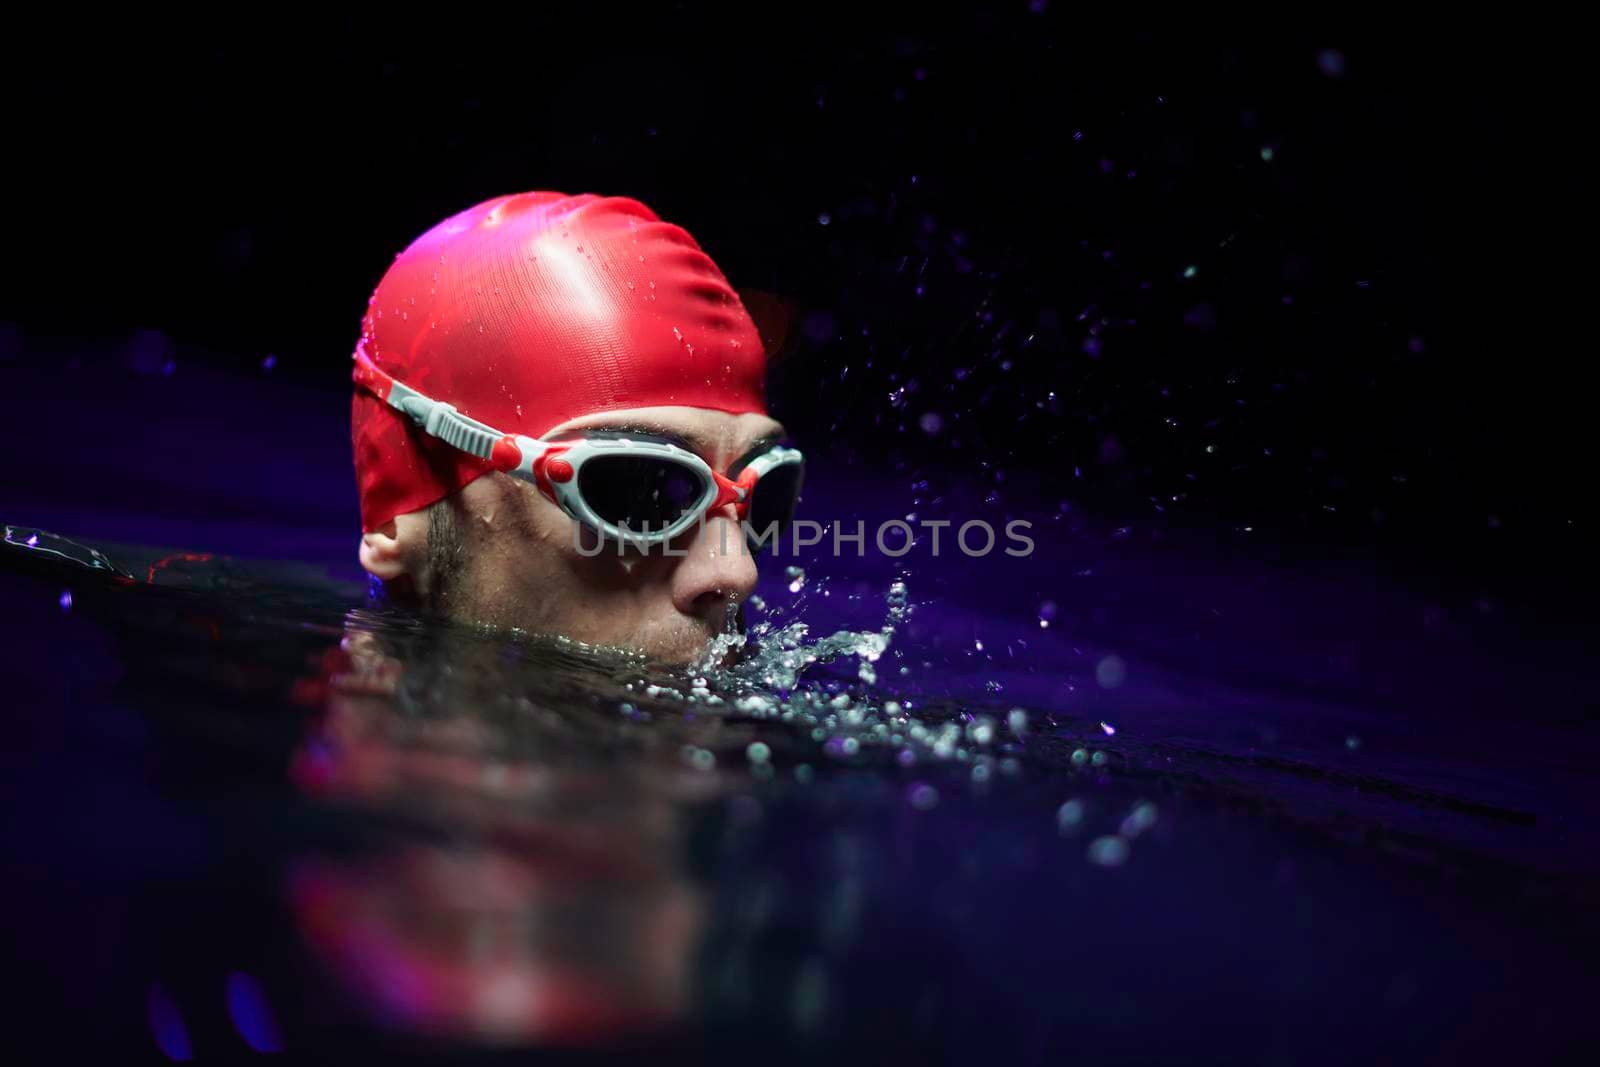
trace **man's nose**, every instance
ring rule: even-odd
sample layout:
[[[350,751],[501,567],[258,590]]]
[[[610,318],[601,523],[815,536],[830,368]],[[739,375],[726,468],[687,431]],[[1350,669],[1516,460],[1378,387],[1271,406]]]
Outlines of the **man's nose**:
[[[719,625],[728,605],[742,603],[754,589],[757,579],[757,570],[754,559],[744,542],[742,528],[733,515],[733,507],[729,505],[712,511],[698,527],[673,573],[672,592],[675,606],[684,613],[697,616]]]

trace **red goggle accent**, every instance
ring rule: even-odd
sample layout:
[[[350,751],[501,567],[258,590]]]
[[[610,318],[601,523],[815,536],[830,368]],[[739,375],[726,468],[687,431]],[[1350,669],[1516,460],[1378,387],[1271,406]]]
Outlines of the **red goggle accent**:
[[[758,477],[755,469],[747,468],[739,475],[738,480],[732,480],[713,470],[713,477],[718,490],[717,495],[711,506],[714,509],[732,502],[735,506],[735,512],[738,518],[744,519],[748,513],[754,488]]]
[[[552,444],[539,456],[534,459],[531,467],[537,488],[553,503],[559,503],[551,482],[566,482],[572,478],[574,472],[571,463],[559,456],[571,446],[567,444]]]
[[[498,440],[493,447],[490,458],[491,464],[499,471],[508,471],[516,469],[522,463],[522,453],[520,447],[516,444],[514,435],[508,434]]]

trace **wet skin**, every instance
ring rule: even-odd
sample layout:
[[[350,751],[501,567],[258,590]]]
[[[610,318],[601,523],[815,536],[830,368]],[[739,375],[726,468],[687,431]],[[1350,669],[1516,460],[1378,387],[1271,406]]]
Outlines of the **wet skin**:
[[[669,555],[659,547],[620,554],[610,546],[599,552],[568,515],[529,484],[497,472],[480,477],[447,498],[461,531],[463,570],[444,610],[454,618],[635,650],[665,662],[688,663],[699,657],[709,639],[726,629],[757,581],[756,559],[743,546],[741,530],[732,503],[716,509],[674,541]],[[679,439],[717,471],[724,471],[762,441],[782,434],[780,424],[765,415],[727,413],[698,408],[661,406],[607,412],[569,420],[543,435],[548,438],[567,431],[646,428]],[[400,515],[380,530],[362,535],[362,566],[387,583],[407,583],[425,597],[433,580],[428,563],[428,518],[426,509]]]

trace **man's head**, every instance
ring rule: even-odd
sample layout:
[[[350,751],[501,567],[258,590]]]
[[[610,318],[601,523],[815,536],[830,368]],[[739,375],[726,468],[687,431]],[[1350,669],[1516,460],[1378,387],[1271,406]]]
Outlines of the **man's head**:
[[[435,226],[397,257],[370,300],[357,352],[385,375],[505,434],[545,440],[609,429],[677,443],[722,476],[781,431],[764,404],[765,349],[752,319],[717,267],[689,235],[633,199],[532,192],[486,201]],[[756,582],[755,562],[744,546],[735,503],[715,505],[665,550],[620,552],[599,546],[555,501],[548,482],[517,480],[501,465],[433,437],[370,390],[358,389],[353,402],[353,438],[363,524],[361,563],[393,592],[455,617],[640,649],[666,659],[689,660],[731,619]]]

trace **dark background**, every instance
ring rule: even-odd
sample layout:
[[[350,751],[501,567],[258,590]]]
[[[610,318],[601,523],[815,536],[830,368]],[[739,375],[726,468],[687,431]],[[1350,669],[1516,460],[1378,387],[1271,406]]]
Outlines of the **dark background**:
[[[144,507],[166,516],[152,534],[179,544],[196,511],[246,524],[266,508],[302,517],[307,555],[352,538],[356,518],[344,426],[349,356],[366,299],[393,255],[441,218],[488,197],[531,188],[633,195],[693,232],[738,287],[776,294],[793,313],[774,381],[774,410],[827,468],[854,464],[930,515],[959,482],[1001,508],[1269,538],[1279,552],[1376,558],[1403,574],[1459,576],[1568,607],[1583,575],[1591,408],[1581,263],[1589,246],[1574,157],[1584,152],[1581,42],[1552,29],[1146,25],[1143,31],[1092,27],[1064,3],[1017,2],[954,14],[866,17],[846,9],[783,9],[770,18],[663,3],[646,15],[453,19],[443,11],[226,24],[135,16],[19,26],[4,67],[10,214],[0,298],[0,366],[11,414],[3,490],[17,522],[77,513],[81,526]],[[93,514],[56,506],[87,495],[102,504]]]
[[[1592,1029],[1583,976],[1594,951],[1594,709],[1590,571],[1589,207],[1579,191],[1592,45],[1571,27],[1179,25],[1142,12],[1140,32],[1089,24],[1077,5],[1021,1],[948,15],[873,16],[815,5],[537,11],[512,20],[436,6],[301,22],[65,12],[8,26],[0,72],[8,214],[0,283],[0,518],[84,538],[322,564],[354,578],[357,517],[348,441],[349,357],[368,295],[397,251],[444,217],[489,197],[535,188],[634,195],[694,233],[735,283],[790,307],[773,405],[812,460],[812,514],[1031,515],[1053,539],[1033,560],[915,562],[909,676],[884,681],[953,707],[1036,707],[1037,788],[978,798],[952,778],[937,811],[913,816],[878,772],[781,809],[745,846],[706,845],[730,939],[757,945],[743,918],[769,874],[795,886],[754,960],[804,959],[841,886],[867,884],[869,940],[841,988],[851,1024],[904,1039],[909,974],[947,982],[948,1058],[1017,1044],[1249,1061],[1551,1058]],[[285,858],[382,837],[297,800],[282,772],[307,723],[283,698],[323,670],[353,591],[262,579],[180,554],[115,552],[150,583],[103,585],[26,551],[0,575],[10,714],[0,784],[8,819],[4,942],[24,979],[16,1035],[41,1045],[145,1049],[147,984],[165,973],[203,1043],[230,1041],[219,977],[248,966],[323,1050],[373,1045],[322,1023],[338,1002],[309,977],[274,903]],[[1160,786],[1164,837],[1124,871],[1085,871],[1049,813],[1082,787],[1065,762],[1077,744],[1104,746],[1131,765],[1092,787],[1105,800]],[[876,627],[894,561],[816,563],[801,598],[766,598],[815,625],[848,609]],[[843,843],[882,866],[866,883],[828,857]],[[764,1025],[751,1044],[767,1057],[785,1043]]]

